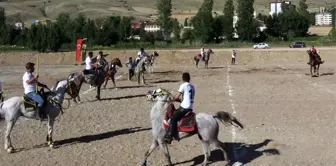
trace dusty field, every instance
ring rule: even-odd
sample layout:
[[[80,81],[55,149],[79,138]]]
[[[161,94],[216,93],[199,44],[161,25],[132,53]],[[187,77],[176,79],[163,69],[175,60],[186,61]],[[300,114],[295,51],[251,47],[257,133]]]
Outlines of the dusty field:
[[[73,103],[63,116],[59,117],[56,123],[54,135],[56,149],[50,149],[44,145],[46,134],[46,124],[32,120],[20,119],[14,128],[12,139],[14,146],[19,152],[12,154],[0,149],[0,165],[115,165],[135,165],[141,160],[151,141],[151,136],[149,116],[151,103],[146,101],[144,94],[148,91],[159,87],[163,87],[176,92],[180,83],[181,73],[187,70],[192,75],[192,82],[196,88],[196,95],[195,112],[203,112],[211,114],[220,111],[226,111],[234,114],[245,126],[244,130],[234,130],[228,126],[221,125],[219,138],[226,143],[232,159],[235,155],[237,161],[251,165],[336,165],[336,140],[334,139],[336,110],[336,86],[335,82],[336,58],[334,54],[335,48],[320,48],[321,56],[327,61],[321,67],[320,72],[322,76],[318,78],[312,78],[308,75],[307,55],[300,49],[291,52],[280,48],[272,50],[239,50],[237,57],[237,65],[229,65],[230,57],[230,50],[213,50],[217,53],[211,57],[210,69],[206,70],[202,68],[204,63],[200,64],[201,68],[197,70],[193,65],[191,58],[198,50],[159,51],[160,56],[157,62],[156,73],[152,75],[146,75],[150,86],[139,86],[134,82],[128,82],[124,76],[117,81],[118,90],[110,89],[102,91],[103,102],[94,101],[94,90],[81,96],[83,103],[77,105]],[[0,80],[4,82],[4,89],[7,96],[21,95],[23,91],[21,81],[24,67],[18,66],[29,60],[33,60],[33,53],[11,55],[7,54],[0,54]],[[50,87],[57,79],[67,76],[69,72],[82,70],[83,66],[74,66],[71,59],[74,54],[66,53],[62,55],[49,54],[41,55],[41,81],[46,82]],[[197,136],[179,142],[175,142],[169,147],[172,157],[172,161],[178,165],[198,165],[203,161],[202,148]],[[149,165],[162,165],[166,164],[162,153],[156,150],[149,159]],[[136,51],[115,52],[111,51],[109,56],[119,57],[124,61]],[[223,165],[223,159],[219,150],[212,150],[215,161],[212,165]],[[123,74],[127,71],[125,67],[118,70],[118,75]],[[1,133],[5,129],[3,120],[0,124]],[[86,84],[82,89],[82,93],[89,88]],[[55,62],[61,65],[46,66]],[[0,136],[0,145],[5,142]],[[113,87],[109,83],[108,88]]]
[[[308,33],[313,34],[319,35],[320,36],[326,36],[328,35],[332,28],[331,26],[311,26],[308,31]]]

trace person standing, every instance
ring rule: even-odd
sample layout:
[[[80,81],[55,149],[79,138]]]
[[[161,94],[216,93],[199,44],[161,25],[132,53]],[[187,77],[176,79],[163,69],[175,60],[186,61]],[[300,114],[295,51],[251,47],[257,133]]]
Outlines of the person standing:
[[[234,65],[235,64],[236,56],[236,51],[234,49],[232,52],[232,59],[231,64]]]

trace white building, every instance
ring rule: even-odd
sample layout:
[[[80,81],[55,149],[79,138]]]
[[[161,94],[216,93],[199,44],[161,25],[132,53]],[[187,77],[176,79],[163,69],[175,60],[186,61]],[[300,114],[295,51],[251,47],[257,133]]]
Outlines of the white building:
[[[156,32],[160,30],[160,26],[154,23],[147,23],[144,28],[145,31],[148,32]]]
[[[315,25],[332,25],[332,14],[330,13],[316,13],[315,16]]]
[[[289,0],[271,0],[269,1],[270,7],[270,13],[269,13],[270,15],[277,14],[281,13],[282,11],[281,7],[282,3],[291,4],[291,1]]]

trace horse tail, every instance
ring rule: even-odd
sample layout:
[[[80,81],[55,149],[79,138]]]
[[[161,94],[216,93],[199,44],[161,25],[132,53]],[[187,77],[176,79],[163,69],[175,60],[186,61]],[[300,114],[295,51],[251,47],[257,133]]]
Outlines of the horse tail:
[[[223,124],[227,123],[232,125],[236,127],[240,127],[241,129],[245,128],[243,126],[235,117],[228,113],[223,111],[220,111],[218,112],[212,116],[222,122]]]

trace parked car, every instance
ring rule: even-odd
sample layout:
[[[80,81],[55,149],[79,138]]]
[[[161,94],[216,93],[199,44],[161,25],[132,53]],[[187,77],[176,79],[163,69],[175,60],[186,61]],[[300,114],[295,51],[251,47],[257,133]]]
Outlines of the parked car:
[[[291,48],[301,48],[306,47],[305,43],[303,42],[295,42],[290,45],[288,46]]]
[[[269,47],[267,43],[260,43],[253,46],[254,49],[256,49],[258,48],[259,50],[260,48],[263,49],[268,48]]]

